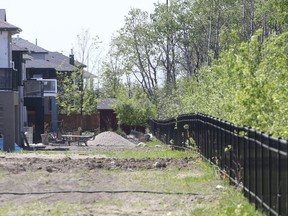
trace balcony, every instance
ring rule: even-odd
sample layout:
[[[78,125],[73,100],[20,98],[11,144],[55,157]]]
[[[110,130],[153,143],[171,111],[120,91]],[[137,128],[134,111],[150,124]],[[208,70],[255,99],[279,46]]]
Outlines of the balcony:
[[[43,97],[43,83],[40,81],[33,79],[35,80],[25,80],[24,83],[24,97]]]
[[[44,88],[44,96],[52,96],[56,97],[57,93],[57,80],[55,79],[41,79],[38,81],[42,81]]]
[[[56,97],[57,93],[57,80],[55,79],[30,79],[32,80],[28,80],[24,81],[24,93],[25,97],[40,97],[51,96]]]
[[[0,90],[11,91],[17,91],[18,89],[18,80],[17,71],[16,71],[11,68],[0,68]]]

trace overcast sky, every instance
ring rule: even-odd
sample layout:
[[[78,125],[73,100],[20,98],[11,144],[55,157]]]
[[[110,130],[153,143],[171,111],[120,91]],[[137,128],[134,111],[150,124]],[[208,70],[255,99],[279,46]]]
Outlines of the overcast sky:
[[[167,0],[79,0],[51,0],[47,1],[37,0],[1,0],[0,9],[6,9],[6,17],[8,22],[22,29],[22,31],[19,36],[31,42],[35,43],[36,39],[39,46],[50,51],[64,51],[63,54],[68,54],[73,46],[76,42],[76,36],[81,33],[82,29],[88,29],[92,36],[98,35],[106,48],[110,41],[112,35],[124,25],[124,18],[128,13],[131,8],[139,8],[145,11],[152,12],[154,8],[154,3],[165,3]]]

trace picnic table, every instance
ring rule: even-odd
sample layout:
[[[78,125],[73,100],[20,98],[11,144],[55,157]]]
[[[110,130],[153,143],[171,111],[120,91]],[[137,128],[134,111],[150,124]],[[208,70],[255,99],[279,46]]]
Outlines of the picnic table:
[[[87,142],[91,139],[95,137],[96,134],[90,135],[82,135],[68,134],[64,134],[60,136],[70,145],[70,143],[74,141],[75,139],[78,143],[79,146],[81,142],[85,144],[85,146],[87,146]]]

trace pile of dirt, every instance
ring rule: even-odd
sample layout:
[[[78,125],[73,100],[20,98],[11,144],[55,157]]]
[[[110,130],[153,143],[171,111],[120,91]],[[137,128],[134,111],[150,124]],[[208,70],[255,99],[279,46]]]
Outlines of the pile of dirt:
[[[107,132],[103,132],[96,136],[94,140],[90,142],[94,144],[94,145],[101,146],[101,145],[108,146],[122,146],[131,147],[135,147],[136,145],[123,137],[114,132],[108,131]]]

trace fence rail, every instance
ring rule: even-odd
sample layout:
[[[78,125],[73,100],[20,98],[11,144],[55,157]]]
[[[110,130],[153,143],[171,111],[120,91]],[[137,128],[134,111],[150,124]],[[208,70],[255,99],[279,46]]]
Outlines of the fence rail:
[[[255,203],[256,208],[260,209],[270,215],[288,215],[288,200],[287,196],[288,192],[288,146],[287,141],[280,138],[275,138],[262,132],[256,131],[249,127],[240,127],[226,121],[202,114],[191,114],[187,115],[179,115],[176,119],[156,120],[150,121],[151,130],[156,137],[167,144],[172,144],[177,147],[197,148],[201,154],[211,162],[218,166],[229,178],[234,184],[243,186],[245,196],[249,199],[250,202]]]

